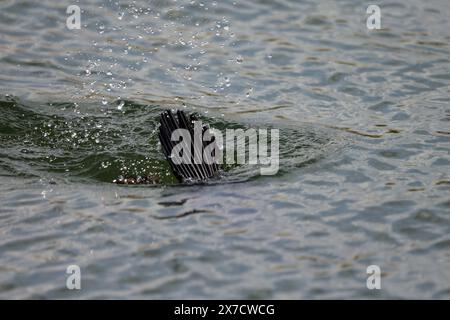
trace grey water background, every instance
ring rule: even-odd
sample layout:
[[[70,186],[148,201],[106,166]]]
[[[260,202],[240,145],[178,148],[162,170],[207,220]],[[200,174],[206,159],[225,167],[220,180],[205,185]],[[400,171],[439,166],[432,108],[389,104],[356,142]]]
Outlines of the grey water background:
[[[262,1],[7,1],[0,1],[0,298],[314,298],[450,298],[450,65],[450,3],[445,0],[380,1],[383,30],[366,29],[366,1]],[[162,156],[156,136],[159,112],[171,108],[198,112],[206,122],[219,127],[268,127],[280,129],[281,168],[277,176],[261,177],[250,166],[231,167],[220,182],[193,186],[176,185]],[[120,174],[160,174],[165,184],[158,186],[117,186],[110,182]],[[82,290],[66,290],[66,267],[72,263],[81,266]],[[366,289],[366,268],[374,263],[382,269],[382,290]],[[66,29],[66,7],[74,3],[81,7],[81,30]]]

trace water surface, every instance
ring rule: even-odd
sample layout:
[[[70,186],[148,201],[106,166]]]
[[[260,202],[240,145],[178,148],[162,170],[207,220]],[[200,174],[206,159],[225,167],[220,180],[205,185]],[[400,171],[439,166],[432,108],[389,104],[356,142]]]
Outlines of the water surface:
[[[371,31],[366,28],[366,5],[355,0],[333,1],[178,1],[123,2],[105,1],[78,2],[82,12],[81,30],[66,29],[66,3],[50,1],[2,1],[0,9],[0,298],[450,298],[450,98],[449,1],[381,1],[382,30]],[[157,139],[158,116],[161,111],[177,108],[199,113],[203,120],[216,127],[280,128],[281,167],[277,176],[261,177],[249,166],[229,167],[220,182],[186,186],[176,183],[160,151]],[[121,174],[145,174],[161,175],[163,186],[117,186],[110,182]],[[82,290],[70,291],[65,288],[66,269],[71,263],[81,266]],[[366,268],[374,263],[382,269],[382,290],[366,289]]]

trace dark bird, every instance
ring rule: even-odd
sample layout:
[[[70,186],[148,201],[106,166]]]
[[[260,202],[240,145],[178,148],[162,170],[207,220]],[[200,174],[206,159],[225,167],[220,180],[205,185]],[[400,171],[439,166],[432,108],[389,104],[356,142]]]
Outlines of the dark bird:
[[[200,182],[205,181],[218,175],[220,167],[217,163],[208,164],[204,160],[202,155],[205,147],[213,142],[215,148],[215,140],[213,136],[211,141],[201,143],[200,147],[194,143],[195,139],[194,134],[194,122],[199,120],[193,115],[187,116],[184,111],[177,110],[176,115],[169,110],[161,113],[160,118],[159,137],[164,155],[170,166],[173,173],[179,182]],[[172,149],[180,142],[171,140],[172,134],[176,129],[186,129],[189,133],[191,137],[190,148],[190,162],[176,164],[172,156]],[[159,178],[154,176],[138,176],[136,177],[121,177],[113,181],[115,184],[160,184]],[[195,155],[200,156],[202,163],[195,163],[194,159]],[[209,128],[205,124],[202,128],[202,135]]]
[[[164,111],[161,115],[159,133],[159,137],[164,154],[169,163],[174,174],[180,182],[193,181],[203,181],[218,175],[219,167],[217,163],[207,164],[203,158],[203,152],[205,147],[210,143],[215,143],[214,137],[211,142],[204,142],[199,146],[194,144],[194,122],[197,121],[196,117],[192,115],[188,118],[184,112],[178,109],[176,116],[170,111]],[[172,133],[177,129],[186,129],[189,131],[191,138],[191,146],[190,159],[189,163],[184,163],[178,164],[174,163],[172,156],[172,149],[178,143],[171,140]],[[201,163],[197,164],[194,161],[195,154],[202,159]],[[205,124],[202,129],[202,135],[208,128]]]

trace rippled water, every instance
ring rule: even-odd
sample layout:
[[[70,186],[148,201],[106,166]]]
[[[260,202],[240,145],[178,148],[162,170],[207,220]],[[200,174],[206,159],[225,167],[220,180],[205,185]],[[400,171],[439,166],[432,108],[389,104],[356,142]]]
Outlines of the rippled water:
[[[366,28],[366,5],[358,1],[162,1],[105,1],[77,2],[81,9],[81,30],[66,29],[66,3],[50,1],[1,1],[0,10],[0,298],[450,298],[450,46],[450,2],[443,0],[381,1],[382,30],[371,31]],[[171,107],[199,113],[204,121],[216,127],[259,127],[280,129],[281,170],[276,176],[260,177],[248,166],[229,167],[220,181],[204,185],[180,185],[174,180],[160,151],[156,136],[159,112]],[[152,186],[117,186],[110,182],[120,174],[158,174],[164,184]],[[82,290],[66,290],[66,269],[71,263],[81,266]],[[366,289],[366,267],[375,263],[382,269],[382,290]]]

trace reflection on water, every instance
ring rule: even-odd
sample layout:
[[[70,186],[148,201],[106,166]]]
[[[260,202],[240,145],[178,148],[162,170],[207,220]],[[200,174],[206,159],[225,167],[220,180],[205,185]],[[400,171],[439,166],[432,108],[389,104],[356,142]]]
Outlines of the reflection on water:
[[[446,0],[381,2],[382,31],[366,30],[366,7],[358,1],[161,1],[127,3],[104,1],[80,2],[82,22],[81,30],[66,29],[66,4],[49,1],[31,2],[2,1],[0,9],[0,188],[0,297],[17,298],[348,298],[449,298],[450,196],[449,21],[450,4]],[[160,151],[156,135],[159,112],[170,107],[197,112],[212,126],[279,128],[282,164],[276,177],[260,177],[248,166],[229,167],[219,183],[190,186],[176,184]],[[117,186],[110,183],[119,174],[144,174],[160,175],[164,184],[156,186]],[[65,289],[66,266],[76,263],[82,269],[82,290],[75,293]],[[366,267],[372,264],[380,265],[383,275],[381,292],[366,290]]]

